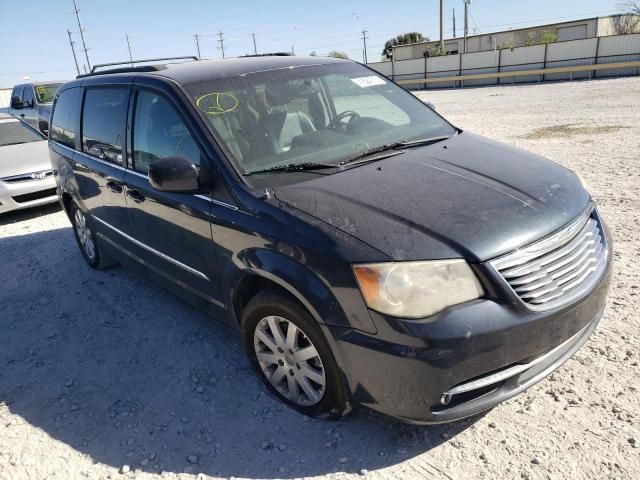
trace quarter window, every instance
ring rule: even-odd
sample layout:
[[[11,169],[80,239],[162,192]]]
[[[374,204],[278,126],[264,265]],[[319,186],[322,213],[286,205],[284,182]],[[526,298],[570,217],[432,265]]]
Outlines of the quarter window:
[[[82,148],[84,152],[110,162],[122,165],[124,130],[127,107],[127,97],[128,89],[119,87],[113,88],[100,88],[88,89],[85,95],[82,119]]]
[[[181,156],[186,158],[196,165],[200,165],[200,150],[183,121],[169,102],[160,95],[147,91],[139,91],[135,103],[133,137],[133,165],[135,170],[142,173],[147,173],[151,162],[160,158],[172,156]]]
[[[61,92],[57,99],[53,113],[51,130],[50,135],[51,139],[71,148],[75,148],[75,143],[77,124],[77,115],[79,108],[79,98],[80,88],[71,88]]]

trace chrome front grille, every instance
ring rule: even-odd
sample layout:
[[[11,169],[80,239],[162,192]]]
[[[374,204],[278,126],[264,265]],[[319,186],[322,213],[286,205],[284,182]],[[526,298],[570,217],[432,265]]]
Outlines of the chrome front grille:
[[[22,174],[0,178],[3,182],[9,183],[29,181],[36,180],[42,180],[50,177],[54,174],[52,170],[44,170],[46,171],[41,171]]]
[[[542,240],[491,262],[492,266],[498,271],[523,302],[530,308],[536,310],[546,310],[559,307],[568,303],[585,293],[598,281],[606,268],[608,253],[604,233],[596,211],[592,210],[569,224],[561,230]]]

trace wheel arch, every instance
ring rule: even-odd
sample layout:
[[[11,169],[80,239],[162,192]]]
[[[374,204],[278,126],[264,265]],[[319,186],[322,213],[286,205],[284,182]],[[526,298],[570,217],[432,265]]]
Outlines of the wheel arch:
[[[243,309],[252,298],[259,293],[266,290],[274,290],[292,299],[306,310],[320,324],[324,323],[320,314],[313,306],[298,290],[293,287],[272,274],[264,271],[252,269],[244,269],[238,276],[232,289],[231,300],[230,302],[233,318],[239,328]]]
[[[272,288],[283,292],[305,308],[319,325],[353,328],[373,333],[377,331],[366,309],[358,315],[345,312],[330,286],[307,265],[282,253],[267,249],[253,249],[236,255],[225,270],[223,283],[225,295],[225,302],[229,307],[230,323],[239,327],[243,308],[254,295],[266,288]]]
[[[71,204],[72,206],[73,200],[71,196],[68,192],[64,191],[63,191],[61,195],[61,201],[66,214],[70,219]]]

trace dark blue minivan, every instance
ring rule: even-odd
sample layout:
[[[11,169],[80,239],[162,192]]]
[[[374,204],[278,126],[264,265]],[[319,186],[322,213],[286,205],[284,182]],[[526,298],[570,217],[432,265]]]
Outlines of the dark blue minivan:
[[[98,70],[63,85],[56,95],[51,121],[49,147],[60,200],[71,221],[82,255],[91,267],[101,269],[120,262],[149,277],[242,335],[251,362],[271,393],[305,414],[336,417],[362,405],[413,423],[441,423],[467,417],[492,407],[533,385],[566,361],[590,336],[603,313],[611,272],[611,239],[592,199],[574,173],[550,161],[458,129],[411,94],[379,74],[356,62],[318,57],[270,56],[209,61],[179,61]]]

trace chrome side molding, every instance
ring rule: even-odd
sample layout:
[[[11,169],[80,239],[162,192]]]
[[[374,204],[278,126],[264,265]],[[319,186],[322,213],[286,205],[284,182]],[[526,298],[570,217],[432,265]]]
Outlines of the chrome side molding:
[[[210,281],[209,277],[203,273],[171,257],[136,239],[93,214],[92,213],[92,218],[133,243],[142,248],[177,266],[192,274],[197,276],[207,281]]]

